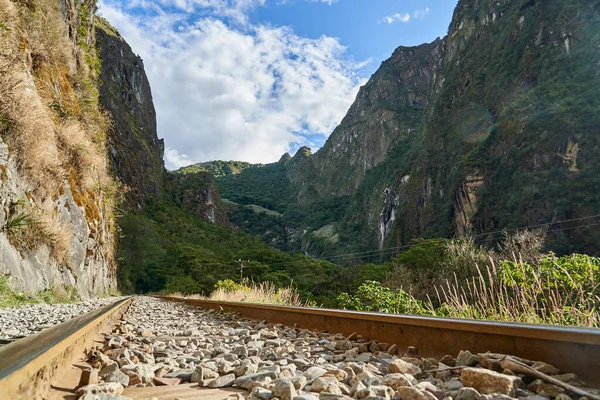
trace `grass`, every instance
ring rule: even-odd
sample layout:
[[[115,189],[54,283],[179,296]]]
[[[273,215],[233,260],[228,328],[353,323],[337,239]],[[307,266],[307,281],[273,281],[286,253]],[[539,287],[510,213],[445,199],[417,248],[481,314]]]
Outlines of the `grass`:
[[[494,249],[479,247],[471,240],[437,241],[422,241],[394,260],[397,265],[389,272],[384,284],[370,280],[366,281],[351,293],[342,293],[337,299],[339,306],[349,309],[484,320],[592,327],[600,327],[600,258],[579,254],[575,254],[559,257],[551,253],[545,254],[541,252],[544,237],[537,232],[517,232],[509,235]]]
[[[0,308],[17,307],[27,304],[32,304],[45,303],[49,304],[68,303],[80,302],[82,299],[77,289],[74,287],[51,286],[50,288],[37,292],[34,294],[27,294],[16,292],[10,285],[8,277],[4,276],[0,278]]]
[[[206,299],[216,301],[243,302],[263,304],[269,304],[300,307],[315,307],[314,303],[307,300],[303,300],[300,295],[292,285],[284,288],[278,288],[275,283],[266,281],[258,283],[246,281],[242,284],[238,284],[230,280],[226,280],[217,282],[215,290],[207,297],[199,295],[185,295],[181,293],[172,293],[170,296],[191,298]]]
[[[455,281],[447,281],[445,286],[436,287],[438,299],[442,305],[437,311],[433,311],[434,315],[463,318],[545,324],[600,327],[600,314],[597,309],[600,304],[600,282],[591,281],[589,286],[572,279],[567,271],[556,265],[557,272],[569,280],[569,285],[561,285],[558,280],[546,277],[521,260],[511,263],[512,272],[521,276],[530,275],[529,283],[523,284],[507,277],[506,271],[501,271],[491,259],[489,265],[482,269],[478,268],[478,276],[463,282]],[[431,301],[428,309],[434,310]]]
[[[10,242],[22,250],[33,250],[42,245],[49,246],[53,259],[62,264],[69,264],[68,245],[72,235],[68,224],[60,223],[55,209],[56,199],[65,192],[64,181],[68,181],[76,203],[84,208],[89,222],[96,220],[95,237],[102,245],[103,258],[112,264],[114,228],[112,219],[118,191],[109,173],[106,146],[106,135],[109,125],[109,117],[100,109],[98,95],[98,71],[99,61],[94,48],[90,48],[82,35],[78,44],[69,40],[58,3],[53,0],[42,0],[34,2],[16,2],[0,0],[0,18],[2,22],[0,44],[0,134],[9,147],[11,155],[15,157],[21,177],[32,188],[27,199],[18,199],[28,204],[29,220],[11,227]],[[84,16],[90,4],[85,3],[80,6],[80,15]],[[12,225],[7,220],[5,226]]]

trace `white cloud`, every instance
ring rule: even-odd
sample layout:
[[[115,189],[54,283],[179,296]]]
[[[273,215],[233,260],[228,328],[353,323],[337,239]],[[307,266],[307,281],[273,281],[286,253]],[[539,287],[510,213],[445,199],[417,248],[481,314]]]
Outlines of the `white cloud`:
[[[411,18],[410,14],[406,14],[396,13],[394,14],[384,18],[383,21],[389,24],[391,24],[397,21],[405,23],[409,22]]]
[[[384,22],[388,24],[391,24],[398,21],[403,23],[407,23],[411,21],[411,19],[423,19],[429,14],[430,10],[429,8],[424,8],[426,9],[417,10],[413,12],[412,16],[408,13],[396,13],[392,15],[383,18],[380,22]]]
[[[427,8],[415,11],[413,14],[413,18],[416,19],[420,19],[424,18],[429,14],[430,10],[428,7]]]
[[[189,7],[206,6],[223,15],[261,4],[264,0],[228,0],[233,6],[228,9],[216,9],[223,0],[159,0],[158,12],[145,13],[139,17],[140,7],[135,12],[105,0],[100,2],[100,13],[114,25],[143,60],[151,85],[156,109],[159,134],[166,142],[165,160],[168,168],[175,168],[195,162],[217,159],[231,159],[255,162],[274,162],[295,143],[301,145],[309,144],[304,134],[329,135],[345,114],[363,81],[356,74],[362,65],[347,59],[345,47],[336,39],[325,36],[315,39],[300,37],[287,28],[247,24],[233,28],[213,15],[190,18]],[[164,11],[174,5],[178,11]]]

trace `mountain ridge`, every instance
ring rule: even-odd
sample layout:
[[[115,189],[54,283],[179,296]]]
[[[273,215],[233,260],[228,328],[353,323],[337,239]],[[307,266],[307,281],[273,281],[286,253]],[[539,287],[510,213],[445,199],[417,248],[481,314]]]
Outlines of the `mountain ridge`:
[[[346,202],[344,217],[322,220],[320,227],[308,220],[288,224],[291,231],[307,230],[300,248],[311,255],[312,233],[330,224],[348,245],[341,249],[329,248],[328,254],[346,250],[370,250],[404,245],[419,237],[462,237],[510,228],[548,224],[548,228],[572,228],[557,223],[575,217],[597,214],[600,209],[597,178],[600,167],[591,155],[598,146],[598,137],[593,132],[598,101],[593,88],[599,85],[593,47],[598,44],[599,6],[572,1],[531,2],[478,0],[458,2],[446,37],[414,48],[400,46],[361,89],[348,113],[318,152],[301,160],[284,158],[284,162],[248,167],[236,174],[217,177],[217,182],[224,196],[242,204],[257,204],[287,214],[307,212],[335,199]],[[598,235],[586,227],[549,235],[549,246],[559,252],[583,251],[598,252]],[[284,202],[275,203],[269,185],[277,168],[286,170],[275,182],[286,191],[278,196]]]

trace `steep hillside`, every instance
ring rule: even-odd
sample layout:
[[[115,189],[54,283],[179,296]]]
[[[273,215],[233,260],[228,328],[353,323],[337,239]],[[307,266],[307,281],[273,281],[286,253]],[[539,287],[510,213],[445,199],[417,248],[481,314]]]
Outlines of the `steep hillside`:
[[[428,106],[422,129],[423,144],[410,172],[393,239],[398,243],[415,236],[463,235],[472,232],[493,231],[507,227],[534,225],[597,214],[600,209],[600,164],[596,156],[600,138],[597,134],[600,78],[597,67],[600,57],[596,51],[600,43],[600,6],[598,2],[566,1],[493,1],[459,2],[449,32],[443,65],[434,85],[438,93]],[[599,251],[598,230],[592,227],[551,234],[551,246],[558,251]]]
[[[32,292],[55,286],[73,286],[84,296],[104,293],[116,287],[116,274],[113,256],[113,211],[118,189],[108,173],[105,141],[109,118],[99,108],[97,83],[99,62],[96,54],[94,28],[95,1],[43,0],[32,2],[0,0],[0,273],[8,277],[11,285],[17,289]]]
[[[600,164],[595,156],[600,140],[597,134],[600,78],[598,72],[600,29],[600,4],[575,0],[521,1],[460,0],[446,38],[422,46],[398,48],[362,88],[347,115],[318,152],[264,166],[247,168],[237,174],[218,177],[218,184],[224,196],[242,204],[256,204],[283,213],[283,231],[304,231],[301,248],[313,254],[333,254],[340,251],[366,250],[403,245],[418,237],[458,237],[538,224],[549,230],[548,247],[559,252],[600,252],[600,235],[593,227],[573,228],[578,225],[557,222],[600,214]],[[337,217],[317,221],[309,214],[337,201]],[[263,231],[272,230],[263,217]],[[275,194],[271,188],[274,178],[278,186]],[[314,246],[324,239],[327,246]],[[280,223],[273,226],[282,232]]]
[[[113,173],[127,187],[126,200],[129,207],[142,207],[146,196],[160,197],[162,192],[164,166],[163,162],[164,144],[163,139],[158,139],[156,127],[156,116],[150,88],[141,58],[135,54],[119,33],[102,18],[97,18],[95,28],[98,49],[102,64],[100,78],[100,100],[102,105],[112,116],[112,124],[108,134],[110,160]]]
[[[206,170],[188,168],[182,170],[168,173],[168,191],[177,205],[183,209],[208,222],[217,225],[226,226],[229,224],[223,203],[216,184],[214,176]]]

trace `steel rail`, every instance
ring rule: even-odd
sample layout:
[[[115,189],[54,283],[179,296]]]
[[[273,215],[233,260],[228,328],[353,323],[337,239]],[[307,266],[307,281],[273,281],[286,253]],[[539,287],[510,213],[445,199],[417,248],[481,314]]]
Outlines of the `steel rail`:
[[[460,350],[469,350],[474,353],[491,352],[513,355],[532,360],[548,362],[565,372],[573,372],[589,384],[600,385],[600,329],[471,320],[430,317],[325,309],[307,308],[178,298],[158,297],[170,301],[182,302],[202,308],[235,312],[246,318],[262,320],[286,325],[350,335],[355,332],[367,338],[398,345],[400,349],[410,346],[416,346],[420,356],[441,356],[448,354],[456,356]]]
[[[129,297],[87,313],[81,315],[45,330],[18,340],[0,348],[0,399],[42,399],[49,390],[52,380],[65,371],[80,354],[93,343],[95,337],[122,316],[133,298]]]

